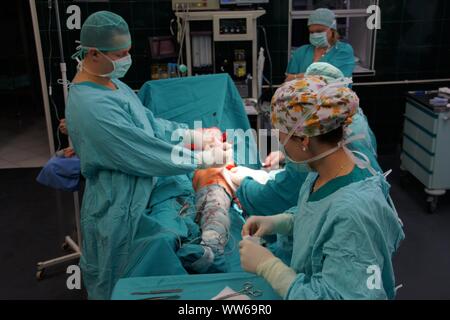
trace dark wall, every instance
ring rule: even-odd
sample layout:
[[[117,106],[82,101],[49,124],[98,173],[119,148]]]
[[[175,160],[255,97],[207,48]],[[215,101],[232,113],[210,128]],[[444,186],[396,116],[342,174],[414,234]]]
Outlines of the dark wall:
[[[446,0],[380,0],[382,29],[378,31],[376,54],[376,77],[355,78],[355,82],[411,80],[450,78],[450,2]],[[170,0],[141,0],[127,1],[111,0],[107,2],[88,3],[73,1],[60,1],[60,13],[62,18],[65,55],[68,65],[70,80],[74,75],[76,64],[70,57],[76,48],[75,40],[79,39],[80,30],[67,30],[65,23],[67,17],[66,8],[74,3],[80,6],[83,20],[90,14],[99,10],[110,10],[121,15],[129,24],[134,43],[132,51],[134,63],[124,81],[136,90],[146,81],[150,79],[150,66],[152,62],[148,53],[148,37],[153,36],[169,35],[169,24],[173,16]],[[404,92],[411,89],[436,88],[441,84],[429,85],[399,85],[364,87],[354,86],[361,99],[361,104],[378,139],[381,152],[393,152],[400,141],[402,126],[402,115],[404,111]],[[268,13],[260,19],[259,24],[265,26],[273,64],[273,84],[280,84],[283,80],[288,58],[288,0],[273,0],[264,7]],[[46,65],[51,62],[54,78],[59,77],[59,62],[54,13],[51,14],[51,29],[49,38],[48,31],[49,14],[46,0],[37,0],[38,13]],[[53,43],[53,59],[48,59],[50,38]],[[262,33],[260,33],[260,46],[264,45]],[[269,77],[269,68],[266,64],[265,73]]]
[[[376,58],[375,63],[376,77],[356,79],[355,82],[417,80],[450,78],[450,32],[450,2],[443,0],[380,0],[381,14],[381,29],[377,34]],[[446,83],[429,83],[402,85],[395,84],[369,87],[355,86],[354,88],[361,100],[361,105],[369,120],[370,124],[378,139],[381,153],[394,153],[401,141],[401,133],[403,129],[403,116],[405,105],[404,93],[408,91],[415,90],[432,90],[444,86],[450,86]]]
[[[36,61],[33,32],[29,7],[27,1],[20,1],[12,1],[5,3],[0,11],[0,30],[2,30],[2,44],[0,54],[0,97],[1,101],[0,116],[0,125],[2,129],[14,130],[22,130],[39,118],[43,117],[42,101],[38,79],[38,72]]]
[[[450,63],[448,59],[450,55],[450,36],[449,32],[450,12],[450,2],[443,0],[381,0],[380,5],[382,12],[382,29],[378,32],[377,41],[376,59],[377,81],[387,80],[450,78]]]

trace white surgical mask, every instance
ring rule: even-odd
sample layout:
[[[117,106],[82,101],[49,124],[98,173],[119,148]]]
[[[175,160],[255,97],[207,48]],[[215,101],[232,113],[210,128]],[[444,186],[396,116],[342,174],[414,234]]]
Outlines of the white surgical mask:
[[[284,154],[287,164],[291,166],[294,170],[300,173],[308,173],[313,171],[312,169],[307,162],[303,161],[299,162],[292,159],[288,154],[283,144],[281,144],[280,147],[280,151]]]
[[[131,67],[132,63],[131,55],[128,54],[128,55],[119,59],[115,60],[113,60],[103,53],[99,51],[102,55],[106,57],[113,65],[114,68],[113,71],[107,74],[101,75],[103,77],[107,77],[113,79],[123,78],[126,74],[130,67]]]
[[[327,33],[328,32],[323,32],[319,33],[310,33],[310,42],[314,47],[321,48],[326,48],[330,47],[328,40]]]
[[[343,148],[355,164],[359,167],[368,169],[372,174],[377,174],[371,166],[367,156],[361,153],[356,151],[352,151],[348,150],[345,146],[355,141],[364,139],[365,135],[360,134],[352,137],[341,141],[334,147],[318,155],[306,160],[302,161],[296,161],[291,158],[287,153],[285,149],[286,139],[285,143],[280,146],[281,151],[285,155],[287,162],[292,164],[292,168],[296,171],[302,173],[306,173],[314,171],[309,164],[327,157],[342,148]],[[366,161],[363,161],[354,156],[353,153],[359,154]]]
[[[74,57],[78,63],[78,70],[84,70],[88,73],[97,76],[114,79],[123,78],[126,74],[132,64],[132,60],[131,55],[128,54],[128,55],[124,57],[117,60],[113,60],[106,55],[100,51],[98,50],[102,55],[112,63],[113,67],[113,71],[107,74],[95,74],[88,70],[83,66],[83,61],[81,61],[78,57]]]

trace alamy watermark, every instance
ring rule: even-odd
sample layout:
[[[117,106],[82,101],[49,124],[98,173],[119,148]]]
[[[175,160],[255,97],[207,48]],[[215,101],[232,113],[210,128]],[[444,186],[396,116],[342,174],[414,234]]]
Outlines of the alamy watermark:
[[[236,163],[244,163],[248,165],[257,165],[268,156],[269,151],[278,151],[280,146],[279,137],[279,130],[275,129],[249,129],[245,130],[241,129],[226,129],[225,134],[227,143],[231,144],[234,152],[233,158]],[[198,144],[199,150],[193,152],[189,148],[189,142],[184,141],[186,129],[176,129],[171,136],[171,141],[174,145],[171,155],[171,159],[173,163],[178,165],[189,164],[195,164],[196,158],[194,155],[199,153],[206,145]],[[200,130],[205,128],[201,121],[195,121],[193,130]],[[228,163],[221,163],[219,158],[215,163],[224,165]]]
[[[380,30],[381,28],[381,10],[379,6],[375,5],[372,5],[367,8],[366,12],[371,15],[367,18],[366,23],[367,27],[370,31],[375,29]]]
[[[77,5],[69,5],[66,10],[67,17],[66,22],[66,26],[68,30],[80,30],[82,25],[81,20],[81,8]],[[377,5],[370,5],[366,10],[367,13],[370,14],[366,21],[367,28],[371,30],[377,29],[381,29],[381,8]]]
[[[381,271],[379,266],[377,265],[371,265],[367,267],[366,272],[369,275],[366,282],[367,288],[370,290],[380,290],[381,288],[382,281],[381,276]]]
[[[66,281],[66,285],[69,290],[81,290],[81,271],[79,266],[77,265],[71,265],[67,267],[66,273],[69,274],[69,275]]]

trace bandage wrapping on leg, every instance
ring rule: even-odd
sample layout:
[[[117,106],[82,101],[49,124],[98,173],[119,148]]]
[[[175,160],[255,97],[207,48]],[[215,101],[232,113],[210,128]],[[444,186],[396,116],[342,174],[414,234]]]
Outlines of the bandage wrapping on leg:
[[[204,247],[204,254],[197,260],[193,262],[192,261],[191,267],[192,269],[197,271],[199,273],[203,273],[207,272],[207,271],[213,262],[215,256],[211,248],[207,247]]]
[[[222,186],[218,185],[208,185],[199,190],[196,195],[196,207],[197,211],[200,216],[200,225],[202,232],[202,244],[211,248],[212,248],[215,253],[223,254],[224,248],[228,241],[228,237],[230,225],[229,210],[231,203],[230,197]]]
[[[222,186],[218,184],[211,184],[203,187],[196,192],[196,206],[197,216],[196,221],[200,226],[202,230],[201,242],[197,243],[189,243],[181,246],[177,253],[187,271],[191,273],[216,273],[227,272],[228,265],[226,262],[224,253],[225,247],[228,241],[230,225],[229,211],[231,204],[231,198]]]
[[[274,224],[273,234],[290,235],[292,234],[293,226],[294,222],[294,218],[293,214],[289,213],[282,213],[284,214],[280,214],[272,216],[271,217],[271,218]]]
[[[286,265],[278,258],[274,257],[262,263],[257,267],[256,271],[258,275],[263,277],[266,281],[270,283],[273,288],[281,297],[285,298],[288,291],[291,285],[294,281],[297,276],[296,272],[291,268]]]

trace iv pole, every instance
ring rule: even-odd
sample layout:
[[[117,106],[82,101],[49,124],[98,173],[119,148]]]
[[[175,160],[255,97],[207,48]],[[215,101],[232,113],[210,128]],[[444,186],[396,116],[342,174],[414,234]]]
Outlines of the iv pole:
[[[71,248],[74,252],[74,253],[63,256],[46,261],[37,263],[37,271],[36,276],[38,280],[43,279],[45,270],[46,268],[64,263],[81,257],[81,243],[80,220],[80,210],[78,192],[73,193],[77,241],[76,243],[70,236],[66,236],[62,247],[65,249]],[[59,9],[58,0],[54,0],[54,6],[57,26],[60,55],[60,68],[62,80],[57,82],[62,84],[63,88],[64,102],[65,108],[67,104],[68,90],[67,69],[64,56]],[[39,33],[39,28],[35,0],[29,0],[30,2],[31,13],[36,42],[36,49],[38,53],[38,59],[41,78],[46,83],[44,66],[43,61],[42,48]],[[47,101],[46,107],[48,108],[48,92],[44,91],[44,102]],[[49,6],[53,5],[51,0],[49,2]],[[69,144],[72,145],[72,144],[69,138]]]

